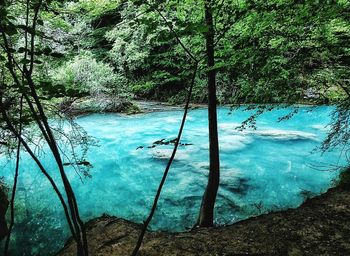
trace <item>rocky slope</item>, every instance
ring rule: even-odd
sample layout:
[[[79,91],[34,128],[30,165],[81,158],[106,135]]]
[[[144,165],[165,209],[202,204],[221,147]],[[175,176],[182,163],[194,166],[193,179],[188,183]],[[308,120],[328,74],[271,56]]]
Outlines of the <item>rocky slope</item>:
[[[167,255],[187,256],[192,255],[301,255],[350,255],[350,190],[344,187],[332,188],[325,194],[306,201],[301,207],[280,212],[272,213],[249,219],[229,226],[203,229],[196,229],[189,232],[179,233],[151,232],[147,233],[140,251],[140,255],[158,256]],[[140,230],[140,226],[118,218],[105,216],[91,221],[87,224],[90,255],[109,256],[130,255]],[[75,245],[70,241],[58,255],[62,256],[75,255]]]

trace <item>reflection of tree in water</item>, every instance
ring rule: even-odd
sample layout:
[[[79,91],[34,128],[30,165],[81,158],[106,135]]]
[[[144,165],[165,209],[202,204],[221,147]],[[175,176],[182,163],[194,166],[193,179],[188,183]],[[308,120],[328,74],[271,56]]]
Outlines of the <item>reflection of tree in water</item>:
[[[22,217],[16,218],[16,221],[11,238],[12,245],[10,248],[11,255],[17,255],[20,250],[21,255],[52,255],[63,245],[67,235],[63,230],[62,226],[67,225],[61,220],[64,220],[63,215],[58,216],[57,212],[54,212],[47,208],[43,208],[39,209],[32,206],[26,206],[22,204],[24,200],[19,199],[16,205],[17,215]],[[22,216],[21,212],[26,212]]]
[[[9,250],[10,255],[53,255],[63,244],[68,234],[67,232],[68,228],[64,218],[63,212],[58,202],[52,202],[51,200],[49,207],[47,204],[41,203],[41,196],[45,195],[45,191],[34,189],[39,184],[36,184],[35,177],[32,184],[24,184],[23,180],[20,176],[18,184],[18,187],[16,195],[15,208],[15,223],[13,228]]]

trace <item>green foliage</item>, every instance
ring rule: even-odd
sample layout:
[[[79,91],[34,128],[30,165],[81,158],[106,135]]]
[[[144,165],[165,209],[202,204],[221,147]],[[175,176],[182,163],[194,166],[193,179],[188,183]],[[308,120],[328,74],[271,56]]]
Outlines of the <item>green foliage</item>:
[[[343,89],[334,81],[341,82],[344,73],[349,74],[344,65],[344,61],[349,55],[348,47],[344,40],[348,41],[350,37],[349,30],[350,23],[346,18],[346,14],[349,10],[349,6],[345,6],[339,2],[335,4],[323,2],[315,5],[313,1],[303,4],[295,4],[288,1],[269,1],[264,4],[256,3],[249,7],[245,15],[238,21],[234,25],[220,43],[219,47],[223,47],[226,52],[232,52],[228,55],[224,54],[220,56],[227,65],[226,71],[234,75],[239,93],[232,101],[237,102],[253,102],[270,103],[287,102],[291,103],[299,101],[308,96],[306,90],[323,91],[315,101],[322,102],[333,95],[325,92],[336,85],[338,91]],[[326,73],[330,76],[321,75]]]
[[[90,93],[92,95],[96,95],[106,93],[119,93],[123,91],[126,84],[125,78],[115,73],[110,65],[97,61],[93,57],[91,53],[87,52],[84,52],[79,55],[75,56],[73,60],[69,61],[57,69],[52,72],[52,78],[55,84],[63,84],[67,87],[72,89],[79,90]]]
[[[88,13],[90,19],[94,18],[99,17],[109,11],[112,10],[116,9],[123,1],[119,0],[80,0],[77,5],[78,8],[83,10]]]
[[[142,83],[142,81],[139,82],[132,85],[131,89],[134,94],[139,97],[148,97],[152,94],[156,87],[156,84],[151,81],[146,81]]]
[[[133,72],[137,70],[142,67],[147,68],[146,65],[147,65],[146,60],[150,53],[150,47],[149,43],[151,39],[146,33],[144,26],[131,25],[126,23],[125,24],[117,27],[111,31],[106,34],[106,38],[113,43],[113,47],[109,53],[112,63],[122,72],[126,73]]]
[[[93,94],[94,92],[114,93],[114,88],[120,88],[141,98],[177,101],[183,100],[183,91],[190,77],[190,59],[178,43],[176,36],[198,58],[204,57],[205,42],[204,36],[208,29],[204,26],[203,7],[204,1],[166,1],[102,0],[82,0],[78,1],[52,2],[49,9],[42,11],[37,31],[32,31],[32,27],[16,22],[15,16],[21,14],[23,6],[16,8],[9,14],[7,9],[1,8],[5,33],[18,39],[12,50],[24,56],[23,40],[19,40],[19,34],[26,32],[30,34],[37,33],[41,41],[36,52],[38,59],[35,64],[44,66],[50,74],[60,73],[55,78],[55,85],[61,84],[68,88],[75,88]],[[218,99],[220,103],[292,103],[296,102],[335,103],[342,101],[347,95],[350,54],[349,43],[350,39],[349,2],[343,0],[298,2],[286,0],[252,1],[245,0],[237,1],[215,1],[214,10],[216,34],[215,45],[216,63],[215,68],[218,73]],[[205,63],[201,61],[200,72],[194,91],[193,99],[198,102],[205,102],[207,98],[205,87]],[[81,57],[87,52],[91,52],[92,64],[86,68],[89,74],[84,77],[78,72],[80,63],[84,65],[91,59]],[[6,62],[6,55],[0,54],[0,61]],[[29,59],[23,59],[20,64],[28,64]],[[108,80],[102,76],[111,73]],[[90,70],[95,65],[96,71]],[[61,57],[56,60],[51,57]]]

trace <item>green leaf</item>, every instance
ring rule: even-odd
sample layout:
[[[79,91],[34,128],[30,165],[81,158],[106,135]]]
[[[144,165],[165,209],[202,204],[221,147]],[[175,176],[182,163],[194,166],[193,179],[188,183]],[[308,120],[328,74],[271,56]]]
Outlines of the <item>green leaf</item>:
[[[27,59],[23,59],[19,62],[22,64],[27,65],[25,64],[30,64],[31,62],[31,61]]]
[[[43,62],[39,60],[34,60],[34,63],[39,65],[42,64],[43,64]]]
[[[7,15],[7,10],[3,8],[1,8],[0,11],[0,15],[1,19],[5,19],[5,18]]]
[[[9,62],[8,61],[5,65],[5,67],[9,69],[12,68],[12,64],[11,66]]]
[[[42,55],[43,53],[43,52],[39,50],[39,51],[34,52],[35,55],[38,56]]]
[[[44,88],[52,87],[52,82],[50,81],[40,81],[39,86],[39,87]]]
[[[197,28],[199,32],[203,33],[207,33],[208,31],[208,27],[204,25],[202,26],[198,26],[198,28]]]
[[[48,55],[50,55],[52,53],[52,49],[49,47],[47,47],[42,50],[43,54]]]
[[[18,33],[18,31],[17,31],[15,26],[11,24],[8,25],[3,28],[4,33],[10,36],[12,36]]]
[[[16,51],[19,53],[23,53],[29,50],[25,49],[27,48],[21,47]]]
[[[18,25],[17,27],[21,29],[30,34],[35,35],[36,33],[36,31],[31,27],[23,25]]]
[[[53,57],[58,58],[60,58],[64,56],[62,53],[54,52],[53,51],[50,55]]]

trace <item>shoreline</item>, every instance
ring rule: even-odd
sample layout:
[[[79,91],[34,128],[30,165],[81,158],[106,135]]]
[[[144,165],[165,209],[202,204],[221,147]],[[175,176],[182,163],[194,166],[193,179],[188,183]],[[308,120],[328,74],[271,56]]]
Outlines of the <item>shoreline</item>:
[[[65,112],[69,116],[74,118],[84,116],[91,114],[106,113],[111,113],[127,115],[148,114],[146,113],[162,112],[184,110],[184,104],[171,104],[167,102],[158,101],[150,100],[132,100],[129,102],[114,102],[109,99],[111,108],[104,106],[102,107],[98,105],[91,106],[85,103],[90,103],[94,99],[89,98],[85,101],[84,100],[78,104],[74,103],[73,105],[65,108],[61,111]],[[257,108],[260,106],[270,106],[275,105],[276,109],[280,108],[291,107],[309,107],[336,106],[331,104],[316,104],[305,102],[299,102],[301,103],[290,104],[282,103],[278,104],[270,103],[258,104],[260,103],[234,104],[218,104],[217,106],[218,108],[223,107],[232,108],[234,111],[234,108],[239,107],[256,106]],[[202,109],[207,108],[207,103],[190,103],[189,108],[190,110],[197,109]]]
[[[326,193],[307,200],[298,208],[269,213],[247,219],[230,225],[210,228],[198,228],[188,231],[176,233],[147,231],[139,254],[145,256],[164,256],[177,255],[181,256],[208,255],[350,255],[350,189],[343,186],[329,189]],[[103,216],[87,222],[88,238],[91,255],[107,256],[112,255],[130,255],[140,230],[141,225],[111,216]],[[62,256],[74,255],[75,251],[74,244],[71,239],[57,255]]]

